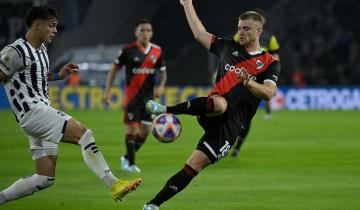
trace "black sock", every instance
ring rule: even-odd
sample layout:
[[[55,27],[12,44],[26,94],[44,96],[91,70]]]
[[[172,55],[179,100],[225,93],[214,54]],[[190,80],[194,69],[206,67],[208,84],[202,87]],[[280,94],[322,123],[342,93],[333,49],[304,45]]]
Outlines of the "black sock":
[[[270,102],[265,102],[265,110],[266,114],[271,114],[271,107]]]
[[[179,172],[169,179],[163,188],[148,204],[153,204],[159,206],[163,203],[168,200],[181,191],[185,188],[198,173],[188,165],[186,164],[183,169],[179,171]]]
[[[139,135],[136,136],[135,149],[134,147],[135,151],[136,153],[141,147],[145,141],[146,137],[143,137]]]
[[[135,135],[127,134],[125,138],[125,140],[127,152],[125,156],[128,161],[129,161],[129,165],[134,165],[135,163],[135,149],[136,137]]]
[[[210,113],[214,111],[214,102],[212,98],[204,97],[198,97],[186,102],[181,103],[174,106],[168,106],[167,108],[167,112],[175,115],[180,114],[187,114],[196,116],[201,115],[208,113]]]

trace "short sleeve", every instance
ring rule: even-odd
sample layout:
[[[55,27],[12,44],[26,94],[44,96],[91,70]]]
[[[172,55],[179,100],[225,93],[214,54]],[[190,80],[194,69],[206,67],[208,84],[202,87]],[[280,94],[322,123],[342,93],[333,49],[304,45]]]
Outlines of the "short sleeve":
[[[263,79],[263,83],[268,82],[270,82],[274,84],[275,85],[277,85],[278,80],[280,73],[281,68],[280,63],[280,62],[276,60],[276,61],[273,62],[264,73]]]
[[[230,40],[221,38],[214,36],[212,38],[210,47],[209,51],[220,57],[221,53],[223,52],[224,48],[225,47],[227,42],[230,42]]]
[[[21,55],[14,47],[8,46],[7,45],[0,53],[0,70],[10,77],[15,73],[19,71],[20,69],[24,67],[24,64],[23,59]]]
[[[166,64],[163,54],[163,52],[161,52],[161,54],[158,60],[157,61],[156,65],[155,67],[161,71],[165,71],[166,69]]]
[[[125,62],[125,57],[124,55],[125,53],[123,49],[120,49],[118,53],[116,58],[115,59],[114,64],[118,65],[120,68]]]

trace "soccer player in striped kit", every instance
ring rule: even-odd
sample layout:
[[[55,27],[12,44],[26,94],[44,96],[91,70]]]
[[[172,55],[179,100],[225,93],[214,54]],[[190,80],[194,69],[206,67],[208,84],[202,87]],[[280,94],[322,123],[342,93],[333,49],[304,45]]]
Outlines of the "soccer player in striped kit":
[[[183,168],[170,178],[158,194],[144,205],[143,210],[156,210],[165,202],[170,199],[185,188],[195,176],[208,166],[215,163],[225,156],[235,142],[246,129],[256,112],[259,104],[261,100],[269,100],[276,94],[276,85],[278,77],[280,73],[280,63],[273,56],[266,52],[260,47],[259,38],[261,34],[265,19],[261,14],[255,11],[248,11],[241,14],[238,19],[238,31],[241,39],[237,42],[231,39],[226,39],[215,36],[207,32],[197,15],[191,0],[179,0],[184,8],[187,19],[195,38],[207,49],[216,55],[220,58],[219,64],[217,68],[217,74],[214,86],[207,97],[199,97],[192,100],[178,104],[174,106],[165,106],[151,100],[147,102],[146,107],[148,111],[154,114],[168,113],[177,114],[185,114],[198,116],[198,120],[205,132],[198,143],[196,148],[187,160]]]
[[[159,97],[163,94],[167,76],[166,68],[162,48],[150,42],[153,35],[152,23],[146,19],[141,19],[136,24],[135,31],[136,41],[123,47],[120,51],[111,69],[108,74],[106,89],[104,95],[104,101],[107,105],[110,101],[110,92],[116,73],[120,70],[122,66],[125,66],[126,84],[124,98],[124,122],[127,128],[125,138],[126,154],[120,157],[121,167],[122,171],[134,173],[141,172],[140,168],[135,164],[135,159],[136,153],[144,143],[151,127],[151,115],[145,111],[145,102],[155,97]]]
[[[51,107],[48,95],[48,80],[54,80],[65,79],[73,72],[79,70],[78,65],[71,63],[66,64],[58,73],[54,73],[50,72],[49,60],[45,44],[51,42],[56,35],[57,31],[57,13],[54,8],[46,6],[40,7],[33,7],[28,13],[25,20],[28,30],[24,38],[19,38],[13,43],[2,49],[0,53],[0,81],[5,84],[5,88],[9,102],[19,125],[24,132],[28,137],[30,145],[30,152],[35,164],[35,174],[21,178],[7,188],[0,192],[0,205],[12,200],[18,199],[32,194],[53,185],[55,181],[55,170],[58,152],[58,146],[59,142],[63,142],[80,145],[82,154],[84,161],[94,174],[99,177],[110,190],[114,200],[119,201],[128,193],[133,190],[142,182],[139,178],[132,181],[120,180],[113,175],[108,165],[99,149],[97,148],[92,131],[70,116],[63,112]]]

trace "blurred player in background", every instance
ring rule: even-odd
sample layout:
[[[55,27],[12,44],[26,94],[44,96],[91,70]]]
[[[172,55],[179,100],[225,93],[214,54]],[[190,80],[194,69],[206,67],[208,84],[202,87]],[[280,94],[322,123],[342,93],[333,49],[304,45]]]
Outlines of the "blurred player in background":
[[[198,120],[205,132],[195,149],[186,162],[185,166],[180,171],[170,178],[160,192],[151,200],[144,205],[143,210],[158,210],[160,205],[184,189],[196,175],[209,165],[215,163],[225,156],[235,142],[248,126],[256,112],[261,99],[266,100],[270,100],[276,93],[276,84],[280,71],[280,63],[272,56],[261,48],[259,42],[259,38],[266,19],[259,13],[255,11],[248,11],[243,13],[239,16],[238,27],[238,31],[240,38],[238,42],[233,40],[220,38],[208,33],[197,16],[191,0],[179,0],[184,8],[187,19],[194,36],[202,45],[220,58],[215,84],[212,90],[207,97],[199,97],[189,101],[172,106],[164,106],[154,101],[148,101],[146,105],[147,110],[154,114],[169,113],[176,114],[186,114],[198,116]]]
[[[120,157],[122,171],[135,172],[141,171],[135,163],[135,154],[143,144],[148,135],[152,123],[151,115],[145,111],[145,102],[155,97],[159,97],[163,94],[167,76],[165,63],[162,50],[160,47],[150,42],[153,36],[152,23],[148,20],[144,19],[137,22],[135,30],[136,41],[124,47],[120,52],[108,74],[106,89],[104,95],[104,103],[108,104],[111,100],[111,96],[110,91],[116,74],[121,67],[125,66],[126,83],[124,105],[125,109],[124,114],[124,122],[127,126],[125,138],[125,142],[127,153]],[[156,76],[160,77],[159,81]]]
[[[80,145],[83,158],[86,164],[104,183],[110,189],[114,200],[119,201],[129,192],[133,190],[140,184],[141,180],[126,181],[117,179],[112,173],[100,150],[97,148],[92,131],[67,114],[55,109],[51,107],[48,95],[48,80],[54,80],[65,79],[72,73],[79,70],[78,65],[71,63],[66,64],[58,73],[53,73],[49,72],[49,62],[47,50],[44,44],[51,42],[56,35],[58,22],[57,13],[52,7],[43,6],[45,7],[34,7],[30,10],[25,19],[28,30],[24,38],[20,38],[0,51],[0,81],[5,84],[6,93],[13,112],[19,125],[28,137],[30,146],[30,152],[35,164],[36,173],[32,175],[21,178],[4,190],[0,192],[0,205],[12,200],[18,199],[32,194],[53,185],[55,181],[55,173],[58,151],[58,144],[60,141],[73,144]]]
[[[279,60],[279,54],[280,46],[275,36],[268,31],[264,29],[260,37],[260,45],[263,50],[271,54],[275,59]],[[240,149],[246,138],[249,132],[249,130],[251,126],[249,125],[243,135],[244,136],[239,136],[239,138],[232,151],[231,156],[235,157],[239,156],[240,150]],[[271,105],[270,101],[265,101],[265,111],[264,120],[268,120],[271,119],[272,115]],[[240,40],[240,36],[238,32],[233,36],[234,40],[238,42]],[[265,15],[264,11],[260,9],[259,9],[254,10],[258,12],[261,14],[265,17]]]

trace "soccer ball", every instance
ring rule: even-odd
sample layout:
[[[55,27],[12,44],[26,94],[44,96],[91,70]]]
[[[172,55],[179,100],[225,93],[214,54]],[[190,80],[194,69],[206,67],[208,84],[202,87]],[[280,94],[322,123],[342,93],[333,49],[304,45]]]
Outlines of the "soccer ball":
[[[172,114],[167,113],[165,114],[161,114],[154,119],[152,123],[153,127],[152,129],[152,133],[156,139],[160,141],[160,142],[167,143],[173,142],[176,138],[178,138],[181,132],[182,128],[180,120],[174,115]]]

